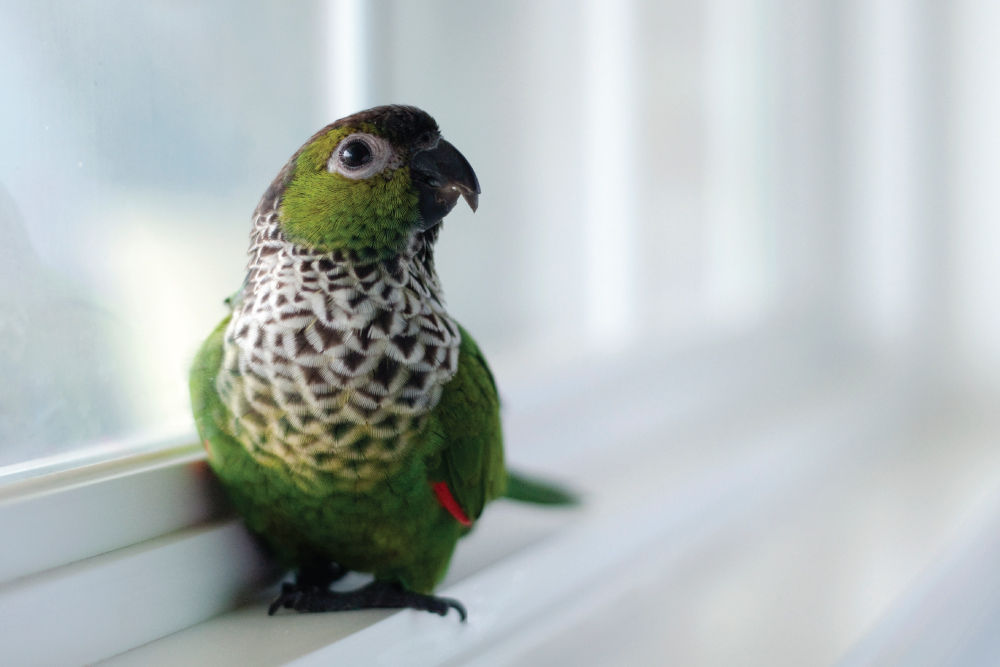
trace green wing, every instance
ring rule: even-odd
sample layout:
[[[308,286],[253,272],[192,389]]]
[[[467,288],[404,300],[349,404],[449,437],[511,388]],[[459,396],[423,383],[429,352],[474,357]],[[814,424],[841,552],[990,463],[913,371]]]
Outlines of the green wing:
[[[234,443],[231,437],[222,430],[222,425],[227,422],[226,409],[222,403],[215,388],[215,381],[222,362],[224,333],[230,319],[228,315],[208,337],[195,357],[189,377],[192,408],[198,431],[214,468],[218,468],[224,459],[226,452],[232,450]]]
[[[458,503],[470,519],[475,519],[481,514],[485,504],[503,493],[507,482],[503,458],[502,433],[499,414],[499,400],[495,383],[486,361],[472,337],[460,326],[462,338],[456,375],[444,388],[440,402],[434,411],[436,422],[434,430],[444,440],[440,458],[428,469],[432,482],[445,481]]]

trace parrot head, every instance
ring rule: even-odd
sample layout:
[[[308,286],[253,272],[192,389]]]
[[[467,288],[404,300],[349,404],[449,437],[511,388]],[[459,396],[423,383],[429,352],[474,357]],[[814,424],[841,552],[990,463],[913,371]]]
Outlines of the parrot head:
[[[475,212],[480,189],[476,175],[465,157],[442,137],[432,116],[414,107],[392,105],[372,108],[335,121],[315,134],[292,156],[261,201],[275,203],[283,235],[291,242],[319,251],[350,250],[364,258],[379,259],[401,252],[414,232],[432,230],[452,209],[461,195]]]

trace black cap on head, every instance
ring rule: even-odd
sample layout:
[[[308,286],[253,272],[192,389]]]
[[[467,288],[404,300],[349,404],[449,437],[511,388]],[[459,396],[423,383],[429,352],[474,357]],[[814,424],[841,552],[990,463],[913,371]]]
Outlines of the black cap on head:
[[[333,126],[340,126],[364,123],[369,123],[375,126],[379,134],[389,139],[394,145],[401,146],[411,144],[425,138],[433,138],[440,134],[436,121],[427,113],[416,107],[401,105],[386,105],[376,107],[350,115],[337,121]]]

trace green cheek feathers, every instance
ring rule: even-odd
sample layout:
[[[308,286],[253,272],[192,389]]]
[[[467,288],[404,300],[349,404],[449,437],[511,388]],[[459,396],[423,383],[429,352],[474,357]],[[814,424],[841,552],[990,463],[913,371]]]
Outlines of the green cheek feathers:
[[[361,181],[353,181],[337,174],[311,173],[297,175],[285,190],[280,211],[283,231],[290,241],[323,251],[345,249],[376,257],[383,257],[399,251],[405,246],[411,227],[417,220],[418,196],[410,192],[408,167],[397,169],[389,181],[380,175]]]
[[[405,166],[362,180],[355,180],[327,171],[326,164],[335,147],[353,129],[339,128],[315,140],[297,157],[295,171],[283,194],[280,213],[283,232],[290,241],[323,251],[342,249],[351,250],[372,258],[383,258],[403,250],[413,225],[419,220],[418,195],[411,185],[409,168]]]

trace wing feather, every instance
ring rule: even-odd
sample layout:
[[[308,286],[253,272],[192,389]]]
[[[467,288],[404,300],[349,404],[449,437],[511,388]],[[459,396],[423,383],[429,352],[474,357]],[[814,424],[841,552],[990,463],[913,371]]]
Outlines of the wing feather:
[[[462,337],[456,375],[445,387],[440,401],[434,412],[436,430],[444,442],[438,462],[429,468],[430,482],[445,482],[465,514],[473,520],[480,516],[486,503],[502,494],[506,483],[498,395],[494,379],[485,359],[474,340],[463,327],[459,327]]]

